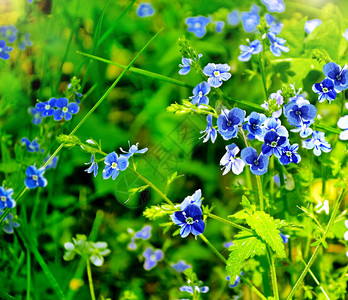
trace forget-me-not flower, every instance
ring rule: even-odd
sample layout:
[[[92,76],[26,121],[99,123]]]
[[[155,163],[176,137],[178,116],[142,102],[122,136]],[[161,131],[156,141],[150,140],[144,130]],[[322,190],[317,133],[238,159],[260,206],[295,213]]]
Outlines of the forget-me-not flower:
[[[181,273],[185,270],[192,267],[189,263],[188,265],[184,260],[180,260],[176,263],[177,264],[173,263],[171,265],[175,270],[176,272]]]
[[[226,276],[226,280],[228,280],[230,282],[229,285],[230,288],[234,288],[239,285],[241,278],[240,276],[236,275],[235,280],[233,284],[230,281],[230,276]],[[243,270],[240,275],[242,276],[243,274]]]
[[[320,156],[321,155],[321,151],[326,152],[330,152],[332,149],[330,145],[325,139],[325,133],[323,132],[319,132],[314,130],[312,133],[312,138],[303,141],[303,147],[307,149],[313,149],[313,151],[316,156]]]
[[[263,127],[261,126],[263,123],[267,118],[264,114],[262,114],[255,112],[253,112],[244,120],[248,122],[242,126],[243,129],[248,131],[248,136],[247,134],[248,139],[252,140],[258,137],[262,136],[263,131]]]
[[[280,13],[285,11],[285,4],[283,0],[262,0],[262,3],[266,5],[269,12],[276,12]]]
[[[289,52],[289,48],[286,46],[284,46],[286,42],[286,40],[282,38],[277,37],[271,32],[270,31],[267,35],[271,43],[270,49],[273,54],[273,55],[277,56],[277,57],[281,55],[281,52]]]
[[[284,244],[288,243],[288,241],[290,236],[289,235],[285,235],[280,232],[281,233],[279,233],[281,237]]]
[[[66,121],[68,121],[72,118],[72,114],[76,114],[79,110],[79,108],[78,104],[74,102],[70,103],[69,104],[69,100],[66,98],[58,98],[56,102],[57,111],[56,109],[54,112],[54,120],[57,121],[61,121],[64,117]]]
[[[111,177],[112,175],[112,179],[115,180],[119,173],[119,171],[123,171],[128,168],[129,163],[128,158],[122,155],[120,157],[114,152],[112,152],[107,155],[104,160],[105,165],[106,165],[104,170],[103,171],[103,179],[107,179]]]
[[[241,157],[246,164],[250,166],[250,169],[253,174],[257,175],[261,175],[266,174],[269,163],[269,159],[267,155],[264,155],[261,151],[260,155],[257,155],[257,151],[253,148],[251,147],[247,147],[241,150]]]
[[[38,139],[37,138],[35,139],[31,142],[30,141],[28,138],[24,137],[21,139],[21,143],[26,146],[27,151],[30,152],[39,152],[40,145],[37,142]]]
[[[288,138],[283,136],[279,136],[276,132],[272,131],[270,131],[264,135],[264,143],[261,148],[263,154],[270,156],[273,154],[278,158],[280,158],[282,154],[282,148],[288,145],[289,143]]]
[[[344,90],[348,88],[348,72],[346,64],[342,69],[340,66],[333,62],[328,62],[330,63],[325,64],[323,68],[323,71],[326,77],[330,78],[334,82],[334,86],[336,90],[340,91]]]
[[[251,12],[243,12],[241,15],[242,22],[244,30],[247,32],[251,32],[255,30],[257,26],[260,22],[259,10],[257,6],[255,5],[253,5],[250,11]]]
[[[225,25],[225,22],[223,21],[218,21],[216,22],[215,23],[215,31],[218,33],[222,33],[223,29]]]
[[[53,115],[55,111],[54,106],[55,108],[57,100],[56,98],[52,98],[45,102],[40,102],[35,105],[35,107],[37,110],[38,111],[42,113],[40,114],[44,117],[52,116]]]
[[[30,114],[34,116],[33,117],[32,123],[36,125],[40,124],[42,121],[43,116],[42,115],[41,111],[40,111],[37,109],[33,107],[31,107],[28,109]]]
[[[347,115],[343,117],[342,117],[338,120],[337,125],[340,128],[344,130],[339,134],[339,139],[344,140],[348,140],[348,115]]]
[[[239,11],[236,9],[235,8],[232,12],[228,13],[227,17],[227,21],[230,25],[234,26],[238,25],[241,20]]]
[[[5,189],[4,187],[0,187],[0,209],[8,208],[12,208],[16,205],[15,201],[12,197],[13,191],[13,189]]]
[[[51,161],[49,163],[45,168],[46,170],[52,168],[54,169],[54,167],[55,169],[58,161],[58,156],[54,156],[56,157],[53,157]],[[49,159],[51,155],[49,153],[48,156],[44,159],[44,163],[46,163]]]
[[[183,211],[188,205],[193,204],[197,205],[199,208],[201,205],[202,194],[201,189],[197,189],[194,194],[190,196],[185,197],[185,198],[181,204],[180,205],[180,210]]]
[[[144,259],[145,257],[144,269],[146,270],[150,270],[156,266],[158,262],[158,261],[162,260],[164,255],[163,254],[162,250],[158,249],[154,250],[150,247],[148,247],[143,253]]]
[[[154,15],[155,11],[151,3],[145,3],[143,2],[142,4],[141,2],[137,8],[136,12],[137,16],[142,18],[145,17],[149,17],[153,15]]]
[[[0,40],[0,58],[4,60],[8,60],[10,57],[9,52],[13,50],[13,48],[11,47],[6,46],[6,41],[4,40]]]
[[[288,144],[281,149],[281,156],[279,157],[279,161],[282,165],[286,165],[292,162],[293,163],[298,163],[301,161],[301,157],[297,152],[299,146],[298,144],[294,144],[292,145]]]
[[[243,110],[238,108],[234,108],[231,110],[223,109],[220,116],[218,117],[217,122],[218,130],[222,137],[226,140],[236,137],[238,133],[239,127],[244,121],[246,112]]]
[[[249,46],[245,45],[240,45],[239,47],[241,51],[241,53],[238,57],[239,60],[244,62],[249,61],[253,53],[254,54],[258,54],[262,51],[263,47],[261,42],[258,39],[251,42],[249,40]]]
[[[151,233],[152,227],[149,225],[145,225],[141,230],[135,233],[134,238],[137,239],[141,239],[146,240],[150,238],[151,237]]]
[[[223,175],[227,174],[231,169],[234,174],[238,175],[242,173],[244,169],[245,164],[243,160],[239,158],[236,158],[236,156],[239,152],[240,151],[239,147],[235,144],[233,142],[233,144],[226,146],[225,149],[227,150],[226,154],[222,157],[220,161],[220,165],[223,166],[222,170],[224,169]]]
[[[334,88],[334,84],[332,80],[328,78],[325,78],[321,83],[317,83],[312,86],[312,90],[316,93],[319,94],[319,99],[318,97],[319,102],[322,102],[326,100],[324,99],[328,100],[329,103],[336,98],[336,94],[337,94]]]
[[[207,126],[205,130],[200,132],[201,134],[204,133],[202,137],[200,138],[204,138],[203,141],[204,143],[211,139],[212,143],[214,143],[217,137],[217,133],[216,129],[212,126],[212,116],[210,113],[207,117]]]
[[[7,39],[8,43],[12,43],[16,41],[18,36],[18,29],[13,25],[10,25],[6,26],[2,26],[0,29],[1,34],[2,38]]]
[[[3,222],[5,223],[2,229],[7,233],[10,234],[14,233],[13,232],[13,228],[15,227],[19,227],[19,224],[17,222],[13,221],[13,215],[10,213],[9,212],[5,218],[4,218]],[[0,211],[0,216],[4,213],[1,209]]]
[[[88,163],[84,163],[87,164],[91,164],[88,169],[84,170],[88,173],[92,173],[93,172],[94,177],[96,177],[98,172],[98,165],[96,161],[95,160],[95,154],[92,154],[91,159],[92,160]]]
[[[30,40],[30,33],[25,33],[22,37],[18,43],[18,48],[23,51],[28,46],[32,46],[33,44]]]
[[[135,154],[142,154],[148,151],[148,148],[144,148],[139,150],[138,147],[139,143],[135,143],[137,144],[135,145],[130,146],[130,142],[129,145],[130,147],[128,152],[120,148],[121,152],[123,152],[122,156],[126,157],[128,159]]]
[[[195,17],[190,17],[186,18],[185,22],[188,26],[188,30],[189,32],[193,32],[196,36],[196,37],[200,38],[204,36],[206,32],[206,25],[208,25],[210,23],[211,19],[203,16],[199,16]]]
[[[319,19],[312,19],[314,20],[310,20],[306,21],[304,29],[305,29],[305,32],[309,34],[313,32],[315,28],[319,26],[320,24],[321,26],[322,21]]]
[[[207,286],[200,287],[198,286],[194,286],[194,291],[192,286],[182,286],[181,288],[180,286],[180,291],[185,292],[187,292],[191,294],[192,296],[194,292],[195,289],[195,292],[200,293],[207,293],[209,291],[209,287]]]
[[[276,18],[271,15],[267,13],[265,15],[265,19],[267,24],[269,27],[269,32],[273,33],[273,34],[277,35],[282,31],[283,25],[283,24],[276,19]]]
[[[278,119],[273,117],[269,117],[271,118],[268,118],[264,121],[262,126],[263,132],[263,136],[260,138],[257,136],[258,139],[262,141],[264,140],[264,134],[271,131],[275,132],[280,136],[288,137],[289,135],[289,134],[286,128],[282,125],[281,126],[281,121]]]
[[[26,173],[25,184],[27,188],[32,189],[38,187],[45,187],[47,184],[47,180],[43,177],[45,170],[46,169],[42,168],[37,169],[36,166],[30,166],[26,169]]]
[[[204,81],[195,86],[195,87],[193,90],[193,96],[189,98],[193,99],[191,101],[192,104],[199,104],[197,105],[203,104],[208,105],[209,103],[209,99],[207,96],[209,93],[211,89],[210,85],[206,82]]]
[[[313,121],[317,113],[317,110],[315,106],[310,104],[309,101],[305,100],[296,100],[298,101],[293,101],[286,105],[284,114],[285,114],[289,123],[294,126],[301,126],[305,123],[312,121]]]
[[[208,80],[208,84],[211,86],[215,87],[219,87],[222,85],[223,81],[227,81],[231,76],[232,75],[228,72],[230,71],[230,66],[227,64],[221,64],[207,63],[209,64],[204,67],[203,72],[204,74],[209,77]]]
[[[188,74],[191,68],[191,59],[182,57],[182,64],[179,64],[180,69],[179,72],[180,75],[184,75]]]

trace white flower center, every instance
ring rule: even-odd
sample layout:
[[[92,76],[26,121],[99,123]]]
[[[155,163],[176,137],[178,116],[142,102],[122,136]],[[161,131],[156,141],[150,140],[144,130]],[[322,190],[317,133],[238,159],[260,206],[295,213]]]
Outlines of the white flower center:
[[[150,256],[150,260],[155,261],[156,261],[156,257],[155,254],[153,254]]]
[[[202,98],[203,94],[201,90],[199,93],[199,98]]]
[[[48,104],[46,105],[45,106],[45,110],[48,110],[52,107]]]
[[[319,140],[315,140],[314,143],[315,146],[320,146],[321,144],[321,142]]]
[[[216,77],[220,76],[220,71],[216,71],[218,70],[214,71],[214,76]]]
[[[116,161],[115,163],[114,161],[111,166],[113,169],[116,169],[117,165]]]
[[[201,27],[201,24],[199,23],[195,23],[194,25],[195,26],[193,27],[197,29]]]
[[[36,181],[38,180],[38,176],[37,175],[33,175],[32,178],[35,182]]]
[[[4,202],[5,202],[7,198],[5,197],[7,196],[1,196],[1,201]]]
[[[63,107],[62,109],[63,113],[64,113],[68,112],[68,108],[67,107]]]

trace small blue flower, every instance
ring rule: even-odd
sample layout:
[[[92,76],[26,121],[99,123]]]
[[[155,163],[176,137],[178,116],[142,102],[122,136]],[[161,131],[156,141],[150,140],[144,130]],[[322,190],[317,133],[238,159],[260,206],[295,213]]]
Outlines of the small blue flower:
[[[51,168],[53,169],[57,167],[56,166],[58,161],[58,156],[55,156],[45,168],[47,170]],[[46,163],[49,159],[51,156],[49,153],[48,156],[44,159],[44,163]]]
[[[26,145],[26,148],[28,152],[39,152],[40,145],[37,142],[38,139],[37,138],[35,139],[31,142],[30,141],[28,138],[25,137],[21,139],[21,143],[24,145]]]
[[[199,189],[195,191],[195,193],[191,196],[187,196],[180,205],[180,209],[181,211],[185,210],[185,209],[188,205],[193,204],[197,205],[199,208],[201,205],[202,194],[201,189]]]
[[[206,25],[208,25],[210,23],[211,19],[203,16],[199,16],[195,17],[192,17],[186,18],[185,22],[188,26],[188,30],[189,32],[193,32],[196,36],[196,37],[200,38],[204,36],[206,32]]]
[[[57,100],[56,98],[52,98],[45,102],[40,102],[35,105],[35,108],[40,112],[43,117],[48,117],[53,115],[55,111],[54,106],[55,108]]]
[[[320,24],[321,26],[322,21],[319,19],[312,19],[314,20],[310,20],[306,21],[304,29],[305,29],[305,32],[309,34],[313,32],[315,28],[319,26]]]
[[[103,179],[107,179],[111,177],[112,175],[112,179],[115,180],[119,173],[119,171],[123,171],[128,167],[129,163],[127,157],[121,155],[120,157],[114,152],[112,152],[107,155],[104,160],[105,165],[106,165],[104,170],[103,171]]]
[[[245,45],[240,45],[239,47],[241,51],[241,53],[238,57],[239,60],[244,62],[249,61],[253,53],[254,54],[259,54],[263,49],[263,47],[260,41],[258,39],[251,42],[249,40],[249,46]]]
[[[284,244],[288,243],[289,238],[290,236],[289,235],[285,235],[280,232],[280,235],[282,239]]]
[[[143,253],[143,255],[145,259],[144,268],[145,270],[149,270],[153,268],[157,265],[158,261],[162,260],[164,255],[163,256],[163,252],[159,249],[154,250],[150,247],[148,247]]]
[[[131,241],[127,246],[128,249],[131,250],[136,250],[137,248],[137,244],[135,242],[135,238],[133,237],[132,236]]]
[[[6,41],[4,40],[0,40],[0,58],[4,60],[8,60],[10,57],[9,53],[7,53],[13,50],[13,48],[11,47],[7,47],[6,45]]]
[[[43,116],[42,115],[41,111],[40,111],[37,109],[33,107],[30,107],[29,109],[29,113],[33,115],[33,118],[32,123],[36,125],[40,124],[42,121]]]
[[[145,225],[140,231],[136,232],[134,236],[136,240],[137,239],[141,239],[146,240],[150,238],[151,237],[151,233],[152,227],[149,225]]]
[[[216,22],[215,23],[215,31],[218,33],[222,33],[223,29],[225,25],[225,22],[223,21],[218,21]]]
[[[231,245],[232,246],[234,244],[233,241],[228,241],[230,242],[226,242],[222,245],[226,248],[229,249]]]
[[[312,90],[316,93],[319,94],[319,102],[322,102],[326,100],[324,99],[328,100],[329,103],[336,98],[336,94],[337,94],[334,88],[334,84],[332,80],[328,78],[325,78],[321,83],[317,83],[312,86]]]
[[[285,114],[289,123],[294,126],[303,126],[304,124],[305,123],[313,121],[317,113],[317,110],[315,106],[310,104],[309,101],[305,100],[297,100],[291,102],[287,105],[286,105],[284,114]]]
[[[345,130],[340,133],[339,139],[344,140],[348,140],[348,115],[347,115],[343,117],[341,117],[338,121],[337,126],[342,129]]]
[[[267,155],[263,155],[262,151],[258,157],[257,152],[254,148],[250,147],[246,147],[248,148],[244,148],[241,152],[241,157],[245,163],[249,165],[250,167],[251,172],[256,175],[262,175],[266,173],[267,171],[268,166],[269,162],[269,159]]]
[[[264,114],[256,113],[257,112],[253,112],[244,120],[248,122],[249,123],[244,124],[242,128],[245,130],[248,130],[248,139],[252,140],[258,137],[262,136],[263,132],[263,127],[260,127],[267,118]]]
[[[230,66],[227,64],[221,64],[207,63],[209,64],[204,67],[203,72],[206,76],[209,76],[208,81],[209,86],[217,87],[221,86],[223,81],[227,81],[231,76],[230,72],[229,74]]]
[[[251,9],[251,11],[249,12],[243,12],[241,16],[243,27],[246,32],[253,32],[256,28],[258,24],[259,26],[260,21],[260,17],[258,13],[258,11]]]
[[[271,43],[270,49],[273,54],[274,55],[278,57],[281,55],[281,52],[289,52],[289,48],[283,45],[286,43],[286,40],[282,38],[277,37],[271,32],[270,31],[267,35]]]
[[[348,88],[348,71],[346,65],[342,69],[340,66],[333,62],[328,62],[330,63],[325,64],[323,68],[323,73],[324,71],[325,76],[333,80],[335,89],[339,91],[340,91],[344,90]]]
[[[246,112],[244,110],[237,108],[233,108],[233,109],[229,111],[230,110],[225,109],[221,111],[221,115],[218,117],[217,122],[218,130],[222,137],[226,140],[236,137],[238,133],[239,127],[244,121]]]
[[[261,148],[263,154],[270,156],[273,154],[278,158],[280,158],[282,154],[282,148],[288,145],[290,143],[289,142],[287,138],[288,137],[280,136],[275,132],[274,131],[270,131],[264,135],[264,143]]]
[[[238,175],[242,173],[244,169],[245,164],[242,159],[236,157],[240,150],[238,146],[237,145],[233,143],[233,144],[226,146],[225,149],[227,150],[226,154],[222,157],[220,161],[220,165],[223,166],[222,170],[224,169],[223,175],[227,174],[231,169],[234,174]]]
[[[8,43],[13,43],[17,39],[18,33],[18,29],[13,25],[9,25],[7,26],[3,26],[0,28],[1,36],[2,38],[7,39]]]
[[[57,121],[61,121],[64,117],[66,121],[68,121],[72,118],[72,114],[76,114],[79,110],[79,108],[78,104],[74,102],[70,103],[69,102],[67,98],[58,98],[56,102],[56,106],[58,109],[54,111],[54,120]]]
[[[141,2],[137,8],[136,12],[137,16],[142,18],[144,17],[148,17],[153,16],[155,12],[154,8],[153,8],[151,3],[145,3],[143,2],[142,4]]]
[[[232,11],[233,12],[228,13],[227,17],[227,21],[230,25],[234,26],[238,25],[241,20],[239,11],[236,9]]]
[[[202,137],[200,138],[204,138],[203,142],[205,143],[206,142],[210,139],[209,138],[211,139],[212,143],[214,143],[217,137],[217,132],[215,128],[213,128],[212,123],[212,116],[211,114],[207,116],[207,126],[205,130],[200,132],[201,134],[204,133]]]
[[[34,0],[27,0],[30,5],[33,1]]]
[[[37,169],[36,166],[29,166],[26,170],[26,175],[25,184],[27,188],[32,189],[38,187],[45,187],[47,184],[47,180],[43,177],[45,170],[46,169],[42,168]]]
[[[188,265],[185,261],[182,260],[179,260],[176,264],[172,263],[171,265],[175,270],[176,272],[181,273],[185,270],[192,267],[189,263]]]
[[[84,163],[87,164],[91,164],[91,165],[88,169],[84,170],[88,173],[92,173],[93,172],[94,177],[96,177],[98,172],[98,165],[96,161],[95,160],[95,154],[92,154],[91,159],[92,160],[88,163]]]
[[[262,0],[262,3],[267,6],[268,11],[271,12],[276,12],[280,13],[285,11],[285,2],[284,4],[283,0]]]
[[[209,291],[209,287],[207,286],[200,287],[198,286],[194,286],[195,292],[200,293],[207,293]],[[181,288],[180,286],[180,291],[185,292],[187,292],[191,294],[192,296],[194,292],[194,291],[192,286],[182,286]]]
[[[11,234],[13,233],[13,228],[15,227],[19,227],[20,225],[16,222],[12,221],[13,219],[13,215],[11,213],[7,213],[9,214],[4,218],[3,222],[6,224],[3,227],[3,229],[6,233]],[[2,212],[4,211],[0,210],[0,216],[4,213]]]
[[[173,222],[181,227],[180,234],[182,238],[183,238],[187,237],[191,232],[195,236],[203,233],[205,228],[205,224],[203,220],[202,219],[202,212],[200,208],[200,207],[195,204],[190,204],[186,206],[184,210],[175,212],[175,213],[171,215],[171,218]]]
[[[13,191],[13,189],[5,189],[4,187],[0,187],[0,209],[8,208],[12,208],[16,205],[15,201],[12,197]]]
[[[18,43],[18,48],[23,51],[28,46],[32,46],[33,44],[30,40],[30,33],[25,33],[22,37],[20,41]]]
[[[179,64],[180,69],[179,72],[180,75],[184,75],[188,74],[191,68],[191,59],[186,58],[182,57],[182,64]]]
[[[316,156],[320,156],[321,155],[321,151],[326,152],[330,152],[332,149],[330,145],[325,139],[325,133],[323,132],[313,131],[311,139],[306,139],[308,140],[303,141],[303,147],[307,149],[313,149],[313,151]]]
[[[234,288],[239,285],[241,278],[240,276],[236,275],[235,280],[233,284],[232,283],[229,283],[229,287],[232,288]],[[226,276],[226,280],[228,280],[230,282],[230,276]],[[242,276],[243,274],[243,270],[240,275]]]
[[[128,159],[135,154],[142,154],[148,151],[148,148],[145,148],[138,150],[138,147],[139,143],[135,143],[137,144],[135,145],[130,146],[130,142],[129,144],[130,148],[128,152],[124,151],[121,147],[120,149],[122,153],[123,152],[122,156],[126,157]]]
[[[275,132],[280,136],[288,137],[288,135],[289,135],[287,130],[282,124],[281,126],[281,122],[279,119],[272,117],[270,117],[265,120],[262,127],[263,127],[263,133],[265,134],[271,131]],[[260,138],[259,140],[263,141],[264,139],[264,135],[261,140]]]
[[[275,18],[271,15],[267,13],[266,15],[265,13],[265,19],[267,24],[270,28],[269,27],[269,32],[274,33],[272,34],[278,35],[282,30],[283,26],[284,25]]]
[[[281,156],[279,157],[279,161],[282,165],[286,165],[292,162],[293,163],[298,163],[301,161],[301,157],[297,152],[299,145],[297,144],[289,145],[291,144],[284,146],[281,150]]]
[[[193,90],[193,95],[195,95],[189,98],[193,99],[191,101],[192,104],[199,104],[197,105],[203,104],[208,105],[209,103],[209,98],[205,95],[209,94],[209,93],[211,89],[210,85],[206,82],[204,81],[195,86],[195,87]]]

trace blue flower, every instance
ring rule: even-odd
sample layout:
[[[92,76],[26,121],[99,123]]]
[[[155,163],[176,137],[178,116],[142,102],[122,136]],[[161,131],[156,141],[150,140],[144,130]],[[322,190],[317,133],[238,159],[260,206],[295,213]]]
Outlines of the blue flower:
[[[218,21],[216,22],[215,23],[215,30],[217,33],[221,33],[222,32],[225,25],[225,22],[223,21]]]
[[[192,266],[188,264],[184,261],[183,260],[179,260],[176,264],[172,263],[171,265],[175,270],[176,272],[181,273],[185,270],[192,267]]]
[[[58,156],[55,156],[45,168],[46,170],[51,168],[55,169],[53,168],[57,168],[56,167],[58,159]],[[51,156],[49,153],[48,156],[44,159],[44,163],[46,163],[49,159]]]
[[[154,15],[155,11],[151,3],[143,3],[145,2],[141,3],[140,4],[137,8],[136,13],[138,16],[139,17],[143,18],[144,17],[149,17],[153,15]]]
[[[194,286],[195,292],[200,293],[207,293],[209,291],[209,287],[207,286],[200,287],[198,286]],[[185,292],[187,292],[191,294],[192,296],[194,292],[194,291],[192,286],[182,286],[181,288],[180,286],[180,291]]]
[[[257,152],[254,148],[250,147],[246,147],[248,148],[244,148],[241,152],[241,157],[245,163],[249,165],[250,167],[251,172],[256,175],[262,175],[266,173],[268,168],[269,160],[268,156],[261,153],[258,157]]]
[[[175,213],[171,215],[171,218],[173,222],[181,227],[180,234],[182,238],[186,237],[191,233],[196,236],[197,235],[202,234],[205,228],[205,224],[203,220],[202,219],[202,212],[200,208],[200,207],[195,204],[190,204],[186,206],[184,210],[175,212]]]
[[[254,54],[259,54],[263,49],[263,47],[260,41],[258,39],[251,42],[249,40],[249,45],[251,46],[244,45],[240,45],[239,47],[241,51],[241,53],[238,57],[239,60],[244,62],[249,61],[253,53]]]
[[[91,173],[93,172],[95,178],[97,176],[98,170],[98,165],[96,161],[95,160],[95,154],[92,154],[91,159],[92,160],[88,163],[84,163],[87,164],[91,164],[91,166],[89,166],[89,168],[85,170],[87,173]]]
[[[303,141],[303,147],[307,149],[313,149],[313,151],[316,156],[320,156],[321,155],[321,151],[326,152],[330,152],[332,148],[331,147],[329,143],[325,140],[325,133],[323,132],[313,131],[311,139],[306,139],[308,140]]]
[[[271,131],[275,132],[280,136],[288,137],[289,134],[288,133],[287,129],[282,125],[280,120],[273,117],[270,117],[265,120],[262,127],[263,127],[263,133],[265,134]],[[264,136],[263,134],[262,139],[258,139],[262,141],[264,140]]]
[[[29,40],[30,36],[30,33],[25,33],[21,39],[18,43],[18,48],[23,51],[27,46],[31,46],[34,44]]]
[[[119,171],[123,171],[128,167],[129,163],[127,157],[121,155],[120,157],[114,152],[112,152],[107,155],[104,160],[105,165],[106,165],[104,170],[103,171],[103,179],[107,179],[111,177],[112,175],[112,179],[115,180],[119,173]]]
[[[238,25],[241,20],[239,13],[240,12],[236,9],[232,11],[233,12],[228,13],[227,17],[227,21],[230,25],[234,26]]]
[[[163,259],[163,253],[160,249],[156,249],[155,251],[150,247],[148,247],[143,253],[143,255],[145,259],[144,268],[145,270],[149,270],[155,267],[159,261]]]
[[[40,111],[37,109],[33,107],[30,107],[29,109],[29,113],[33,115],[33,118],[32,123],[36,125],[40,124],[42,121],[43,116],[42,115],[41,111]]]
[[[30,5],[33,1],[34,0],[27,0]]]
[[[188,74],[191,68],[191,59],[182,57],[182,64],[179,64],[180,69],[179,72],[180,75],[184,75]]]
[[[293,163],[298,163],[301,161],[301,157],[297,152],[299,145],[297,144],[289,145],[291,144],[284,146],[281,150],[281,155],[279,159],[279,161],[282,165],[286,165],[292,162]]]
[[[283,0],[262,0],[262,3],[266,5],[268,10],[268,11],[273,12],[278,12],[280,13],[285,11],[285,2],[284,4]]]
[[[222,170],[224,169],[223,175],[227,174],[231,169],[234,174],[238,175],[242,173],[244,168],[245,164],[242,159],[236,157],[240,150],[237,145],[233,143],[233,144],[226,146],[225,149],[227,150],[226,154],[222,157],[220,161],[220,165],[223,166]]]
[[[232,288],[234,288],[239,285],[241,277],[240,277],[240,276],[236,275],[235,280],[233,284],[232,283],[229,283],[229,287]],[[228,280],[230,282],[230,276],[226,276],[226,280]],[[243,271],[242,270],[241,275],[242,276],[243,275]]]
[[[16,205],[15,201],[12,197],[13,191],[13,189],[5,189],[4,187],[0,187],[0,209],[8,208],[12,208]]]
[[[221,64],[207,63],[209,64],[204,67],[203,72],[206,76],[209,76],[208,81],[209,86],[218,87],[222,85],[222,82],[228,80],[231,76],[231,75],[228,71],[230,70],[230,66],[227,64]]]
[[[56,98],[52,98],[45,102],[40,102],[35,105],[35,108],[40,112],[43,117],[48,117],[53,115],[55,111],[54,107],[55,107],[57,100]]]
[[[18,29],[13,25],[7,25],[9,26],[4,26],[0,27],[1,37],[5,39],[10,43],[12,43],[17,39],[18,33]]]
[[[232,246],[233,245],[233,241],[228,241],[230,242],[226,242],[222,245],[226,248],[229,249],[231,245]]]
[[[128,249],[131,250],[136,250],[137,248],[137,244],[135,242],[135,238],[133,237],[132,236],[131,241],[127,246]]]
[[[47,184],[47,180],[43,177],[45,170],[46,169],[42,168],[37,169],[36,166],[29,166],[26,170],[26,175],[25,184],[27,188],[32,189],[38,187],[45,187]]]
[[[271,15],[267,13],[265,15],[265,19],[267,24],[270,28],[269,27],[269,32],[274,33],[272,34],[278,35],[282,30],[283,26],[284,25],[275,18]]]
[[[58,109],[54,111],[54,120],[57,121],[61,121],[64,117],[66,121],[68,121],[72,118],[72,114],[76,114],[79,110],[79,108],[78,104],[74,102],[70,103],[69,102],[67,98],[58,98],[56,102],[56,106]]]
[[[7,213],[9,214],[4,218],[3,222],[6,224],[3,227],[3,229],[6,233],[11,234],[13,233],[13,227],[19,227],[19,224],[16,222],[12,221],[13,219],[13,215],[11,213]],[[2,212],[4,211],[0,210],[0,216],[4,213]]]
[[[248,122],[249,123],[244,124],[242,128],[245,130],[248,130],[248,139],[252,140],[256,138],[257,137],[262,136],[263,131],[261,126],[263,123],[267,118],[264,114],[260,114],[255,112],[253,112],[244,120]]]
[[[348,88],[348,71],[346,67],[342,68],[340,66],[333,62],[328,62],[330,63],[325,64],[323,68],[323,73],[324,71],[325,76],[333,80],[334,82],[334,86],[336,90],[340,91],[344,90]]]
[[[237,108],[233,108],[233,109],[229,111],[230,110],[225,109],[221,111],[221,115],[218,117],[217,122],[218,130],[222,137],[226,140],[236,137],[238,132],[239,128],[238,126],[242,124],[244,122],[246,113],[244,110]]]
[[[139,143],[135,143],[137,144],[135,145],[130,146],[130,142],[129,144],[130,148],[128,152],[124,151],[121,147],[120,149],[122,153],[123,152],[122,156],[126,157],[128,159],[135,154],[142,154],[148,151],[148,148],[145,148],[138,150],[138,147]]]
[[[315,28],[319,26],[320,24],[321,26],[322,21],[319,19],[312,19],[314,20],[310,20],[306,21],[304,29],[305,29],[305,32],[309,34],[313,32]]]
[[[151,233],[152,227],[149,225],[145,225],[140,231],[136,232],[134,236],[136,240],[137,239],[141,239],[146,240],[150,238],[151,237]]]
[[[185,22],[188,26],[188,30],[189,32],[193,32],[196,36],[196,37],[200,38],[204,36],[206,32],[206,25],[210,23],[211,19],[203,16],[199,16],[197,17],[192,17],[186,18]]]
[[[193,90],[193,95],[195,95],[189,98],[193,99],[191,101],[192,104],[203,104],[208,105],[209,103],[209,98],[205,95],[209,94],[209,93],[211,89],[210,85],[206,82],[201,82],[200,84],[196,85],[194,89]]]
[[[306,123],[313,121],[316,115],[317,111],[316,107],[313,105],[309,104],[309,101],[305,100],[297,100],[291,102],[287,105],[286,105],[284,114],[285,114],[289,123],[294,126],[303,126],[305,122]]]
[[[213,128],[212,123],[212,116],[211,114],[207,116],[207,126],[205,130],[206,131],[202,131],[199,133],[204,133],[202,137],[200,138],[204,138],[203,142],[205,143],[206,142],[210,139],[209,138],[211,139],[212,143],[214,143],[217,137],[217,132],[215,128]]]
[[[243,12],[241,16],[243,26],[245,31],[247,32],[251,32],[255,30],[257,26],[260,22],[260,17],[258,13],[258,9],[256,9],[256,6],[253,6],[250,12]]]
[[[272,117],[277,118],[278,118],[281,116],[282,112],[282,106],[284,102],[281,89],[276,92],[278,93],[272,93],[270,96],[269,100],[264,102],[261,106],[263,108],[267,111],[272,110]]]
[[[195,191],[195,193],[191,196],[187,196],[180,205],[180,210],[183,211],[188,205],[193,204],[197,205],[199,207],[201,206],[201,202],[202,196],[201,189],[199,189]]]
[[[28,152],[39,152],[40,145],[37,142],[38,139],[37,138],[35,139],[31,142],[30,141],[28,138],[25,137],[21,139],[21,143],[24,145],[26,145],[26,148]]]
[[[6,44],[5,40],[0,40],[0,58],[4,60],[8,60],[10,57],[9,53],[7,53],[13,50],[13,48],[11,47],[7,47]]]
[[[325,78],[321,83],[317,83],[312,86],[312,90],[316,93],[319,94],[319,102],[322,102],[326,100],[324,99],[328,100],[329,103],[336,98],[336,94],[337,94],[334,88],[334,84],[332,80],[328,78]]]
[[[288,138],[283,136],[279,136],[276,132],[272,131],[270,131],[264,135],[264,143],[261,148],[263,154],[270,156],[273,154],[278,158],[280,158],[282,154],[282,148],[288,145],[289,143]]]
[[[270,49],[273,54],[273,55],[277,56],[277,57],[281,55],[281,52],[289,52],[289,48],[283,45],[286,43],[286,40],[282,38],[277,37],[271,32],[270,31],[267,35],[271,43]]]
[[[290,236],[289,235],[285,235],[280,232],[280,235],[282,239],[284,244],[288,243],[289,238]]]
[[[345,130],[340,133],[339,139],[344,140],[348,140],[348,115],[347,115],[343,117],[341,117],[338,121],[337,126],[342,129]]]

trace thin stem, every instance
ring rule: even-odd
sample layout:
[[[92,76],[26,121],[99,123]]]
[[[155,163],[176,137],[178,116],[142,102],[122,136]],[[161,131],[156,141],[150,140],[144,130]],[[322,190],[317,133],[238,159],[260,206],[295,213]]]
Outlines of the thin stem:
[[[262,57],[261,59],[261,54],[259,54],[259,63],[260,71],[262,79],[263,86],[265,97],[265,99],[268,99],[267,90],[265,74],[264,69],[264,61]]]
[[[254,232],[250,229],[240,225],[228,220],[213,214],[209,213],[208,212],[207,216],[211,218],[221,222],[232,226],[238,229],[252,233]]]
[[[31,281],[31,258],[30,251],[27,247],[27,290],[26,299],[29,300],[31,299],[30,293]]]
[[[93,283],[92,279],[92,275],[89,259],[87,259],[86,264],[87,268],[87,272],[89,284],[90,291],[91,297],[92,300],[95,300],[96,299],[95,296]]]
[[[260,210],[263,211],[264,209],[263,192],[262,185],[261,181],[260,176],[256,175],[256,179],[258,188],[259,199],[260,203]]]
[[[340,115],[342,118],[343,114],[345,101],[345,92],[344,90],[340,93],[342,93],[341,108]]]
[[[269,262],[271,273],[272,284],[273,288],[274,298],[275,300],[279,300],[279,296],[277,280],[276,273],[275,265],[274,261],[273,256],[268,246],[267,249],[267,254]]]

